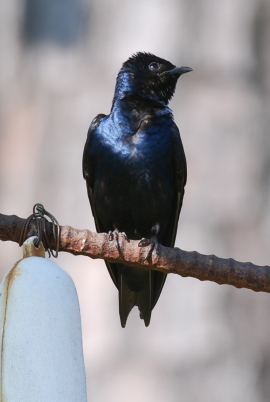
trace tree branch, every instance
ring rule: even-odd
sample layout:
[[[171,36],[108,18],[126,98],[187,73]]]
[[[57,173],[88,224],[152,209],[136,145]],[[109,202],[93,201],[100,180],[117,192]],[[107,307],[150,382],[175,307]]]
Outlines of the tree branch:
[[[90,257],[94,259],[101,258],[111,262],[120,262],[125,264],[163,272],[167,274],[172,273],[180,275],[184,277],[190,276],[198,279],[202,281],[207,280],[222,284],[232,285],[238,288],[246,288],[256,291],[270,292],[270,266],[257,266],[248,262],[238,262],[232,259],[225,259],[219,258],[213,255],[208,256],[193,252],[184,251],[177,248],[168,248],[160,245],[152,252],[151,261],[145,260],[149,249],[148,247],[138,247],[138,241],[127,241],[123,236],[119,235],[119,246],[118,248],[115,241],[109,241],[107,233],[95,233],[88,230],[78,230],[68,226],[60,226],[60,246],[59,251],[64,251],[76,255],[82,255]],[[14,215],[9,216],[0,214],[0,240],[5,241],[11,241],[19,243],[20,236],[25,220]],[[51,223],[46,223],[46,229],[51,247],[54,249],[54,243]],[[27,235],[29,237],[37,234],[37,229],[34,221],[31,221]]]

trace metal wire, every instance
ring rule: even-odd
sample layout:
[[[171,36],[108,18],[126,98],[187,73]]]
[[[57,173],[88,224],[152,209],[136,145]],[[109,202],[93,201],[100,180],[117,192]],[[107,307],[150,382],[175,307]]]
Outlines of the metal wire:
[[[22,229],[19,242],[20,247],[26,239],[30,224],[33,219],[36,223],[37,233],[37,238],[34,242],[35,247],[39,247],[42,240],[44,247],[48,252],[50,258],[51,254],[53,257],[57,258],[58,256],[60,240],[60,227],[58,222],[54,216],[50,212],[46,211],[43,205],[38,203],[33,206],[33,214],[28,217],[25,222]],[[46,229],[46,223],[52,222],[54,243],[55,245],[55,251],[51,248]]]

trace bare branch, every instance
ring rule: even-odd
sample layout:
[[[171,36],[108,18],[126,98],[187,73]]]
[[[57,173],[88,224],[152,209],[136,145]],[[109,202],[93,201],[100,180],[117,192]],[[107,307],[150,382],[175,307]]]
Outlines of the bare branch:
[[[116,246],[115,241],[109,241],[107,234],[103,233],[98,234],[87,230],[78,230],[68,226],[61,226],[60,247],[59,251],[64,251],[76,255],[84,255],[95,259],[100,258],[105,259],[111,262],[121,262],[129,265],[158,270],[167,274],[172,273],[180,275],[184,277],[190,276],[203,281],[207,280],[222,284],[232,285],[238,288],[246,288],[256,291],[270,292],[270,266],[257,266],[248,262],[238,262],[232,259],[225,259],[219,258],[213,255],[208,256],[193,252],[184,251],[177,248],[169,248],[159,245],[157,250],[154,250],[150,261],[145,261],[148,251],[148,247],[138,247],[138,241],[126,241],[124,237],[120,235],[119,240],[119,248]],[[11,241],[19,243],[20,236],[25,220],[14,215],[8,216],[0,214],[0,240],[5,241]],[[46,228],[51,246],[54,250],[52,227],[52,223],[48,223]],[[33,220],[28,229],[27,237],[32,236],[37,234],[37,229]]]

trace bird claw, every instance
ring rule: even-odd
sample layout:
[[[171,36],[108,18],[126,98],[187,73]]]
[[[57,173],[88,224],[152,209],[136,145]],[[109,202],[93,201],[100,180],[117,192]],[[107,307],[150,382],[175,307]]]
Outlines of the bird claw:
[[[143,238],[139,241],[138,246],[141,247],[146,247],[150,245],[151,244],[151,240],[146,238]]]
[[[153,252],[155,248],[157,250],[159,244],[156,237],[154,236],[149,239],[143,238],[141,239],[138,245],[140,247],[145,247],[150,246],[149,250],[148,250],[146,258],[145,257],[144,262],[150,260]]]
[[[125,232],[120,232],[120,233],[125,239],[125,240],[129,242],[129,238],[127,236]]]
[[[119,232],[118,229],[113,230],[115,231],[110,231],[108,232],[109,240],[109,241],[113,241],[114,240],[118,241],[119,236]]]

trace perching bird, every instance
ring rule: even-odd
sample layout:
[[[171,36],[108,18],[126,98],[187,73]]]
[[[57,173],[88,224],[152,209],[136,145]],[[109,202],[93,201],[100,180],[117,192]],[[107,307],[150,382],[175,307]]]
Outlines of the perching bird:
[[[99,114],[92,122],[89,129],[83,156],[83,174],[87,184],[88,195],[97,231],[113,233],[116,240],[118,232],[124,232],[128,238],[133,240],[148,239],[150,245],[159,243],[168,247],[173,247],[175,242],[178,220],[182,204],[187,173],[185,156],[178,128],[174,122],[172,111],[167,105],[174,93],[177,81],[182,74],[192,71],[189,67],[176,67],[168,61],[148,53],[139,52],[128,59],[123,65],[118,75],[110,115]],[[148,327],[150,322],[151,313],[161,293],[166,277],[163,273],[119,264],[106,262],[110,275],[119,292],[119,309],[121,324],[124,328],[129,313],[134,306],[139,306],[140,316]]]

